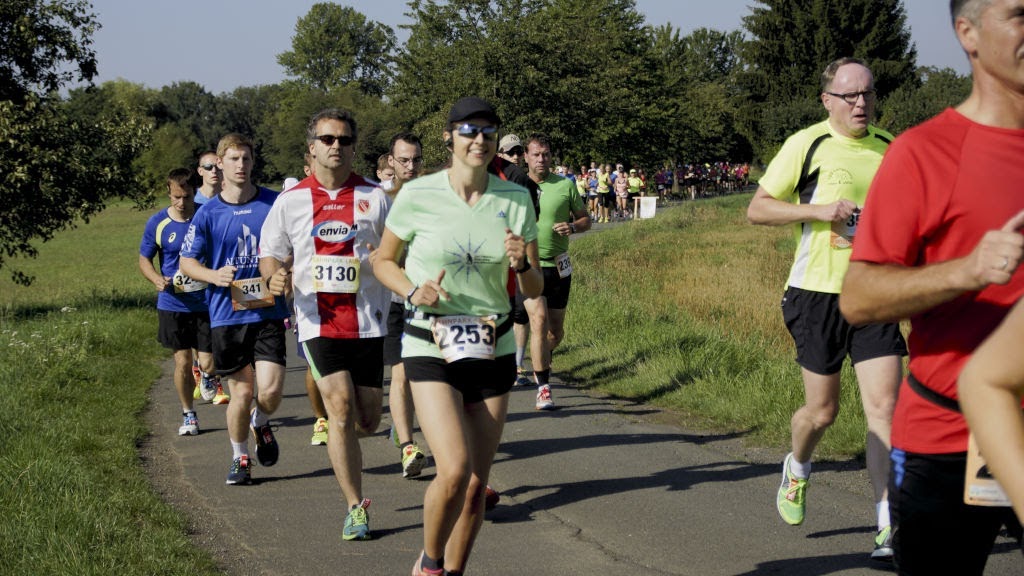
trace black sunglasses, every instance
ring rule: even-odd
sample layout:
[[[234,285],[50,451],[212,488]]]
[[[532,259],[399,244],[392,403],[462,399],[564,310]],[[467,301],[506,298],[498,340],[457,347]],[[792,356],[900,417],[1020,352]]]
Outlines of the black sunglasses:
[[[461,136],[471,139],[475,139],[479,134],[483,134],[485,140],[497,140],[498,127],[493,125],[489,126],[480,126],[469,123],[465,123],[455,127],[455,132]]]
[[[209,164],[203,164],[199,167],[207,171],[212,171],[216,169],[218,165],[211,163],[207,163]]]
[[[336,136],[327,134],[323,135],[319,135],[314,137],[328,147],[333,146],[335,142],[339,142],[339,146],[348,146],[354,143],[355,139],[353,136],[341,135],[343,136]]]

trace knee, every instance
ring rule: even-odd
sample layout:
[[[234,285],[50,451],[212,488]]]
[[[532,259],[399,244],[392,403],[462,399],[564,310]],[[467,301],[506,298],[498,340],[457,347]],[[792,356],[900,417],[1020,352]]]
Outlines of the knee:
[[[830,427],[838,416],[839,408],[837,404],[830,404],[823,406],[817,407],[811,410],[810,419],[815,427],[820,429]]]

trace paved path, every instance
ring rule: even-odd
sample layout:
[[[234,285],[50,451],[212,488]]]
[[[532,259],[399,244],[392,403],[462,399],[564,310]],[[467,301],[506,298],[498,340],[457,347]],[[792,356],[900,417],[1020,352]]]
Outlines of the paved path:
[[[654,575],[861,575],[886,573],[887,565],[868,559],[874,530],[870,488],[865,471],[854,462],[818,462],[809,492],[808,520],[800,527],[787,527],[778,517],[773,504],[783,453],[744,448],[740,437],[689,431],[667,423],[679,420],[652,407],[599,397],[557,384],[553,391],[559,410],[547,413],[534,411],[534,387],[513,388],[508,421],[490,483],[503,494],[497,508],[489,513],[469,564],[469,574],[503,576],[521,574],[556,575],[627,574]],[[282,451],[275,467],[255,467],[253,487],[225,486],[230,454],[222,405],[197,404],[201,436],[177,438],[178,406],[168,375],[153,386],[150,419],[153,434],[141,451],[157,490],[185,514],[196,543],[210,550],[229,575],[406,575],[421,548],[422,494],[434,471],[429,466],[421,479],[401,479],[398,451],[385,439],[390,421],[386,411],[379,435],[362,440],[365,495],[374,501],[369,511],[373,541],[345,542],[340,538],[345,508],[324,447],[309,446],[313,420],[303,386],[304,364],[295,358],[292,340],[283,402],[273,419]],[[1022,574],[1024,562],[1011,541],[999,539],[986,575]]]

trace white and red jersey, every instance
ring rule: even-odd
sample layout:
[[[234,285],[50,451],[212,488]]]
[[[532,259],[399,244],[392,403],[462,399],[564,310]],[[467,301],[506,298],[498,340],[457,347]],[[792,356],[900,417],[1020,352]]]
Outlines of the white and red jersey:
[[[292,276],[299,340],[303,341],[317,337],[345,339],[380,337],[385,335],[391,292],[375,278],[368,260],[371,249],[379,247],[389,206],[385,193],[375,184],[353,173],[339,190],[327,190],[311,175],[277,198],[267,217],[261,233],[260,256],[285,261],[294,254]]]

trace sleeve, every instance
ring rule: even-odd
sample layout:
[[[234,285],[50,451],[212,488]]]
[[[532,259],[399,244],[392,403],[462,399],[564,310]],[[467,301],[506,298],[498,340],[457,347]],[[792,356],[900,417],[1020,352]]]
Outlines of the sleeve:
[[[205,217],[209,210],[197,211],[182,242],[181,248],[179,253],[180,257],[192,258],[204,262],[203,255],[205,251],[205,227],[207,220]]]
[[[261,258],[271,257],[283,262],[292,252],[292,245],[287,233],[286,218],[287,209],[286,205],[293,194],[297,194],[301,191],[293,190],[287,195],[282,195],[278,197],[271,207],[261,229],[260,236],[259,253]]]
[[[158,251],[158,247],[156,241],[156,232],[157,218],[151,217],[146,223],[140,244],[139,251],[140,255],[148,259],[152,259]]]
[[[412,226],[413,218],[410,217],[415,211],[415,200],[413,197],[419,192],[413,193],[409,193],[408,186],[405,186],[402,193],[397,196],[390,208],[385,223],[385,227],[406,243],[411,242],[415,234]]]
[[[800,132],[789,137],[769,164],[759,183],[772,197],[781,200],[791,200],[795,192],[798,182],[807,150],[807,138],[803,137],[804,133]]]
[[[921,162],[901,140],[897,139],[889,148],[873,180],[858,224],[856,240],[851,255],[851,261],[861,261],[882,264],[916,265],[921,248],[921,242],[926,234],[922,226],[923,212],[928,205],[921,170]]]

